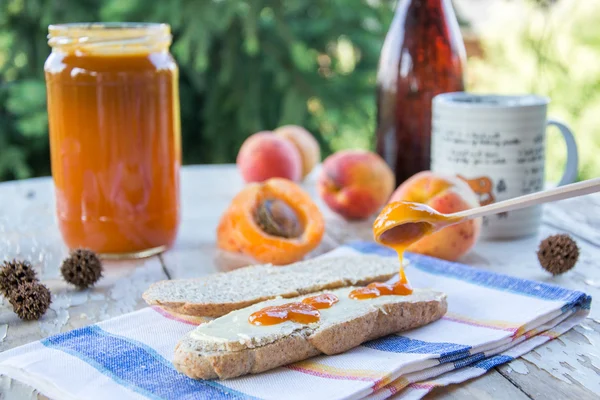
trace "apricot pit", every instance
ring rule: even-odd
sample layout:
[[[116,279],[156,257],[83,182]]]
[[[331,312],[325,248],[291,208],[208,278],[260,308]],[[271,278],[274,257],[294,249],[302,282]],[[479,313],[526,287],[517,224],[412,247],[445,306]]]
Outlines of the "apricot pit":
[[[295,238],[300,236],[302,232],[302,227],[296,213],[288,204],[281,200],[277,199],[265,199],[257,208],[255,218],[257,223],[263,231],[271,235],[286,238]]]

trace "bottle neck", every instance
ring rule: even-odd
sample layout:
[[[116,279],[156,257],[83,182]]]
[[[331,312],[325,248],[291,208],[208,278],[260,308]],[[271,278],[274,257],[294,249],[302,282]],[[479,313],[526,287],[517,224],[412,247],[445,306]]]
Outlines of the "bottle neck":
[[[451,0],[399,0],[397,8],[408,7],[418,7],[437,8],[439,9],[448,7],[452,7]]]
[[[458,22],[451,0],[400,0],[396,10],[393,23],[405,25],[406,29],[420,29],[425,26],[429,26],[434,25],[446,32],[443,34],[457,38],[461,37]],[[425,35],[425,32],[420,33]]]

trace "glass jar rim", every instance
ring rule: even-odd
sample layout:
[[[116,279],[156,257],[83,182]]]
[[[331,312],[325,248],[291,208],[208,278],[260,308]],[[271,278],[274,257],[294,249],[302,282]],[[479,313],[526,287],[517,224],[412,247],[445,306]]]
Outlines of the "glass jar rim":
[[[172,38],[170,25],[165,23],[129,22],[94,22],[90,23],[75,23],[53,24],[49,25],[48,30],[48,43],[50,47],[79,46],[91,47],[108,46],[125,46],[129,45],[136,46],[158,46],[167,48],[171,43]]]
[[[48,28],[51,35],[54,33],[65,32],[76,30],[88,32],[99,29],[108,30],[139,30],[141,29],[149,31],[158,30],[170,32],[170,25],[165,23],[143,22],[75,22],[73,23],[50,24]]]

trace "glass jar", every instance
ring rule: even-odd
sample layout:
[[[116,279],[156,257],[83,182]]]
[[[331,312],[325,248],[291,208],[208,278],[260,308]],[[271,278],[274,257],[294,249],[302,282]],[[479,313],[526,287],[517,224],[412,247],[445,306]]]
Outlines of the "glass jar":
[[[170,26],[163,24],[94,24],[50,25],[48,38],[52,51],[45,64],[52,172],[55,188],[57,218],[62,237],[69,248],[89,248],[105,257],[120,258],[146,257],[166,249],[174,242],[179,224],[179,172],[181,161],[179,95],[178,90],[178,68],[169,51],[171,40]]]

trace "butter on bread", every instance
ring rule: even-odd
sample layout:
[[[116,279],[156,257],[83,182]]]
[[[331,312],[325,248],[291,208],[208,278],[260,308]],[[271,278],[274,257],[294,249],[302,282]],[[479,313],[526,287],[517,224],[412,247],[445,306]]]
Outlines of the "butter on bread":
[[[338,257],[322,257],[285,266],[259,265],[246,267],[231,271],[194,279],[160,281],[152,285],[142,296],[149,305],[158,305],[176,313],[196,316],[217,317],[262,301],[279,297],[289,298],[319,291],[355,285],[365,285],[372,282],[384,282],[398,273],[398,262],[396,258],[371,255],[358,255]]]
[[[319,310],[322,316],[318,322],[303,324],[290,321],[271,326],[256,326],[249,323],[248,318],[252,313],[268,306],[301,300],[305,296],[292,299],[277,299],[265,301],[231,313],[199,326],[182,338],[177,345],[173,362],[177,370],[192,378],[199,379],[232,378],[247,374],[260,373],[280,366],[299,361],[321,354],[335,354],[347,351],[367,341],[428,324],[442,317],[447,311],[446,294],[424,289],[415,289],[413,294],[405,296],[392,295],[362,300],[351,300],[348,296],[353,287],[324,291],[335,294],[341,300],[330,308]]]

